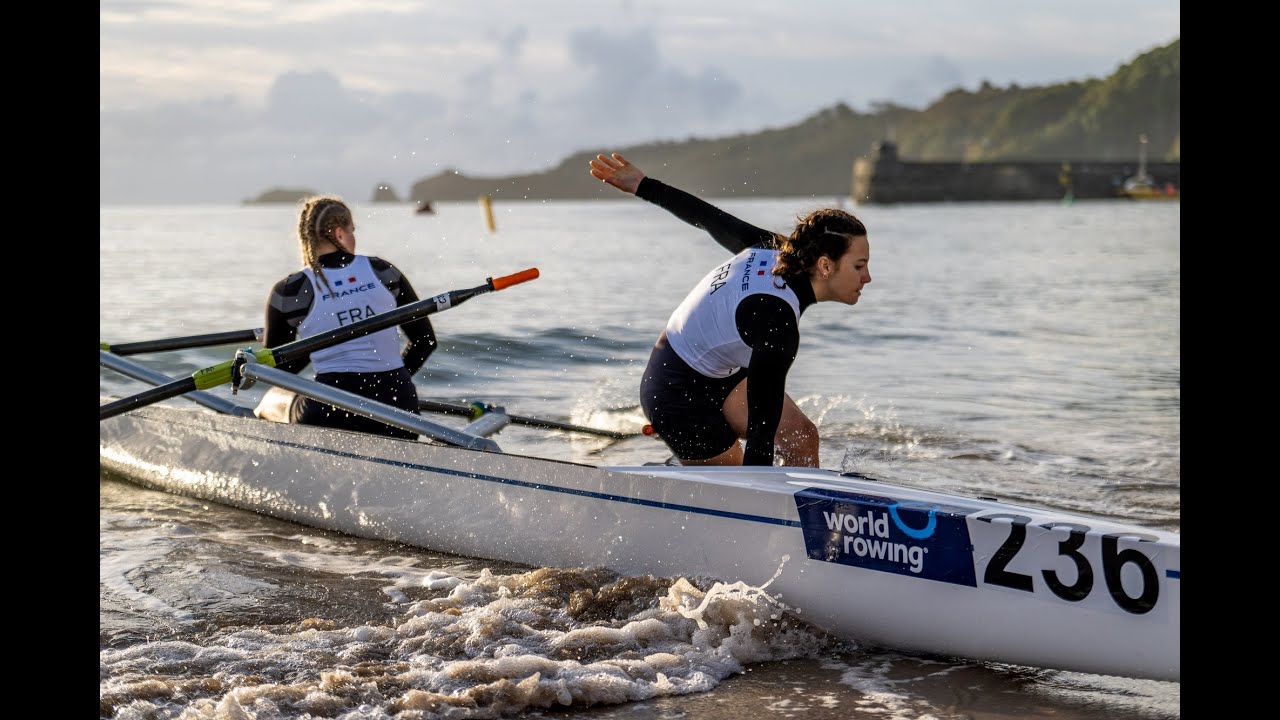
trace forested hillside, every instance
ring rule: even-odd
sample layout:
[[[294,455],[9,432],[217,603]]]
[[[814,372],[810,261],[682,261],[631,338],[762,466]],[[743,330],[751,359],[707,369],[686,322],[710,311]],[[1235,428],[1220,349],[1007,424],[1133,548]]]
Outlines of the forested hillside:
[[[996,87],[986,82],[977,91],[954,89],[921,111],[884,103],[863,114],[841,103],[819,111],[797,125],[728,137],[657,142],[621,148],[585,148],[545,173],[481,179],[451,170],[415,183],[409,195],[411,202],[469,200],[486,194],[498,199],[560,199],[593,197],[609,189],[587,175],[587,161],[601,151],[616,150],[660,178],[700,195],[839,196],[849,193],[854,159],[868,155],[874,142],[892,138],[903,161],[1122,161],[1137,157],[1139,135],[1147,135],[1149,160],[1180,162],[1180,43],[1180,39],[1140,55],[1108,77],[1041,87]]]

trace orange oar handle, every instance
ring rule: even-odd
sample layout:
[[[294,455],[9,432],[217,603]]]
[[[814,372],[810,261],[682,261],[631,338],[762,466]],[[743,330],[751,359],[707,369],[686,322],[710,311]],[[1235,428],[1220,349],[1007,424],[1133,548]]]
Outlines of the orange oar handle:
[[[495,291],[538,278],[540,274],[538,268],[531,268],[508,275],[491,279],[492,286]]]

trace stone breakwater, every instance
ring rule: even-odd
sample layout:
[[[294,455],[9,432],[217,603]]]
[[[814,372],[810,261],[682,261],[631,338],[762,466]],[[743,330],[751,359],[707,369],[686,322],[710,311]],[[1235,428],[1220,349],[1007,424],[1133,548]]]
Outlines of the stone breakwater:
[[[979,163],[949,162],[905,162],[899,159],[894,144],[885,142],[877,144],[870,157],[859,158],[854,162],[851,197],[857,204],[878,204],[965,201],[1004,201],[1120,198],[1124,182],[1139,173],[1139,161],[1119,162],[1003,162]],[[1171,187],[1180,191],[1180,163],[1147,163],[1146,171],[1158,187]]]

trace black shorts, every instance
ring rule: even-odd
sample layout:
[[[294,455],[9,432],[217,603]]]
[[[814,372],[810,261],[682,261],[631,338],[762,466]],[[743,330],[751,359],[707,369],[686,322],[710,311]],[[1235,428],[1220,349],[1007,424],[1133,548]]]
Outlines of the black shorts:
[[[746,367],[725,378],[707,377],[693,369],[672,350],[664,333],[655,345],[642,379],[640,398],[642,408],[654,430],[678,458],[685,460],[702,460],[717,456],[730,448],[740,439],[724,417],[723,405],[729,394],[747,375]]]
[[[396,369],[370,373],[348,372],[318,373],[314,378],[317,382],[354,393],[361,396],[420,415],[418,395],[411,375],[405,367]],[[300,397],[290,408],[291,422],[350,430],[407,439],[417,439],[417,433],[403,430],[308,397]]]

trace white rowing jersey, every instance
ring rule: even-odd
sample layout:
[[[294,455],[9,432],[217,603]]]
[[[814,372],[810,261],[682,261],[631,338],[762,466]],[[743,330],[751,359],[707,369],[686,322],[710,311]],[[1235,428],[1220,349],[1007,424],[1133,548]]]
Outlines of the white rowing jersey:
[[[715,268],[698,283],[672,314],[665,328],[667,340],[671,347],[690,367],[709,377],[723,378],[750,364],[752,349],[743,341],[736,319],[737,306],[747,297],[759,294],[775,295],[786,301],[799,319],[801,303],[794,291],[772,272],[779,254],[778,250],[750,247],[740,252],[727,262]]]
[[[396,308],[396,300],[374,272],[367,256],[357,255],[345,268],[322,268],[330,287],[320,282],[310,267],[302,269],[313,287],[314,298],[309,311],[298,327],[298,338],[310,337]],[[313,352],[309,358],[317,373],[340,372],[378,372],[403,367],[397,327],[390,327]]]

